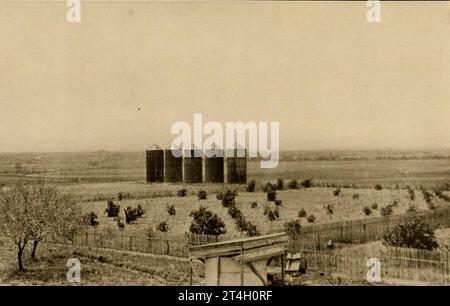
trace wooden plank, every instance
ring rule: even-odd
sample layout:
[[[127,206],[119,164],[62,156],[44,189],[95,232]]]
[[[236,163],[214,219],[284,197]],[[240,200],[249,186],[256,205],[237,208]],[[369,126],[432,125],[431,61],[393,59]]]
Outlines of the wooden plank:
[[[268,245],[279,244],[287,244],[288,240],[288,236],[284,233],[278,233],[270,235],[241,239],[209,244],[200,246],[194,246],[189,248],[189,256],[192,258],[197,258],[195,257],[203,258],[219,256],[229,256],[240,253],[242,249],[247,250],[254,248],[263,247]]]
[[[246,263],[268,258],[284,254],[286,251],[286,246],[282,245],[275,245],[273,246],[262,247],[251,251],[245,252],[242,254],[233,257],[232,256],[233,260],[240,262],[242,259],[242,262]]]
[[[267,285],[265,280],[264,279],[254,266],[250,261],[248,264],[247,262],[247,264],[255,275],[259,278],[264,286],[266,286]]]

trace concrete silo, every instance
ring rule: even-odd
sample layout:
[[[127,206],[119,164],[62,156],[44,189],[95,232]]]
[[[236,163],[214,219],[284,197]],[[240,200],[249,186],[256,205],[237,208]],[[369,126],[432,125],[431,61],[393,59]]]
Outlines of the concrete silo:
[[[182,182],[183,178],[182,155],[182,149],[165,149],[164,152],[164,181],[167,182],[174,183],[178,182]]]
[[[164,151],[158,145],[154,145],[147,150],[146,151],[146,182],[164,182]]]
[[[227,163],[227,183],[234,184],[245,184],[247,181],[247,154],[246,149],[239,146],[235,147],[237,148],[231,150],[227,150],[227,155],[226,159]]]
[[[192,145],[191,149],[187,149],[183,150],[183,182],[188,183],[202,183],[203,179],[202,167],[202,163],[203,159],[201,150]]]
[[[207,150],[205,153],[205,183],[224,183],[224,150],[219,147],[215,146],[212,150]]]

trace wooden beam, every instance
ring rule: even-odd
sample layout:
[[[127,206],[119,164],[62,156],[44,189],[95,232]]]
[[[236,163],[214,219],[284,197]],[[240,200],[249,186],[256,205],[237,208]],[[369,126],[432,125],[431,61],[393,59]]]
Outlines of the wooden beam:
[[[250,261],[248,264],[247,262],[247,264],[255,275],[260,279],[264,286],[268,285],[267,284],[263,277],[261,275]]]
[[[220,256],[230,256],[240,254],[242,250],[248,250],[253,248],[257,248],[275,244],[288,244],[288,236],[284,233],[279,233],[275,234],[267,235],[263,236],[241,239],[209,244],[200,246],[196,246],[189,248],[189,257],[194,258],[204,258]]]
[[[286,251],[286,246],[284,245],[272,245],[274,246],[269,246],[263,247],[253,250],[246,251],[245,253],[237,255],[232,257],[234,260],[239,262],[242,260],[244,263],[257,261],[258,260],[267,259],[284,254]]]

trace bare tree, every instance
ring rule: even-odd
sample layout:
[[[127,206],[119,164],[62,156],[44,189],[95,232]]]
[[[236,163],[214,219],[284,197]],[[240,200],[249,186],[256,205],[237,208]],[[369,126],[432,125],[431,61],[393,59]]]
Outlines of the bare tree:
[[[59,195],[57,191],[54,187],[47,187],[42,184],[37,185],[27,186],[17,185],[0,198],[0,231],[12,239],[17,247],[17,253],[18,267],[19,271],[24,271],[23,260],[24,251],[28,243],[33,241],[33,248],[31,256],[35,257],[37,246],[45,237],[66,235],[78,220],[79,213],[76,204],[67,197]]]
[[[44,184],[40,184],[31,187],[34,211],[35,216],[32,233],[33,247],[30,257],[35,260],[36,256],[36,251],[39,244],[45,237],[53,238],[62,237],[71,238],[71,231],[79,224],[81,214],[79,208],[68,196],[60,195],[55,187],[45,186]]]

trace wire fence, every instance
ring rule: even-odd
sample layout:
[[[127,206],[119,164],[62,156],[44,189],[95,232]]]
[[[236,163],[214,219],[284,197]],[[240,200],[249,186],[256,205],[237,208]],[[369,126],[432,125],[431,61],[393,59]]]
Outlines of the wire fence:
[[[412,220],[418,217],[423,217],[428,224],[434,228],[446,228],[450,227],[450,207],[443,208],[412,214],[396,215],[385,217],[376,217],[354,220],[306,226],[301,228],[300,233],[296,234],[294,230],[291,238],[290,251],[295,252],[295,251],[304,249],[305,244],[315,244],[316,248],[323,249],[330,240],[334,242],[343,243],[351,243],[360,244],[381,239],[387,230],[391,229],[399,224]]]
[[[371,245],[363,245],[332,250],[325,250],[309,249],[302,252],[304,258],[306,263],[308,272],[327,274],[335,274],[347,277],[363,280],[367,280],[367,275],[369,270],[368,263],[368,259],[375,258],[380,260],[380,272],[381,280],[386,282],[399,281],[409,281],[419,283],[441,285],[446,285],[450,284],[449,255],[447,251],[433,250],[434,251],[403,248],[384,247],[379,244]]]

